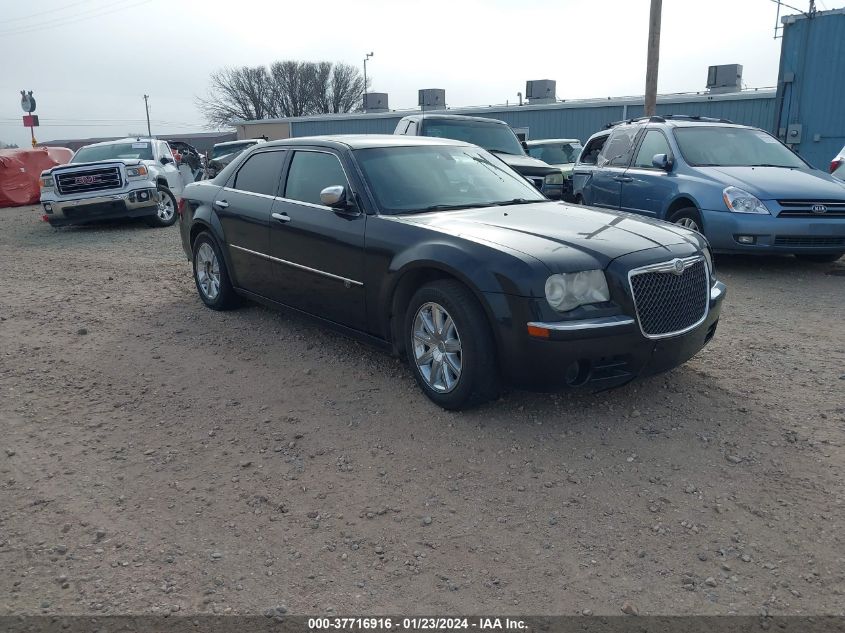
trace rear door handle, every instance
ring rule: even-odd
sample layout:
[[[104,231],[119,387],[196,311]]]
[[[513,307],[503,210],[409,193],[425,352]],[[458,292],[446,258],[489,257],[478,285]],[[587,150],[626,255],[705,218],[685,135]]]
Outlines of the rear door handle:
[[[621,176],[617,176],[613,178],[615,181],[623,183],[628,183],[633,181],[633,177]]]
[[[282,213],[272,213],[271,216],[274,219],[280,222],[286,223],[291,221],[291,217],[286,214]]]
[[[214,201],[214,206],[221,209],[224,209],[229,207],[229,203],[225,200]]]

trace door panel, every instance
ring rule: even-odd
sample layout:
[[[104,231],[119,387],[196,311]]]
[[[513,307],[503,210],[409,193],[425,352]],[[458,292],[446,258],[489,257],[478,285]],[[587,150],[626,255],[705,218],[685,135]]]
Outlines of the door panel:
[[[677,176],[671,172],[667,172],[652,165],[654,154],[665,154],[672,160],[671,149],[662,131],[653,129],[647,131],[641,141],[634,160],[625,175],[630,178],[622,185],[622,210],[654,217],[659,217],[668,200],[674,198],[677,185]]]
[[[592,204],[611,209],[619,209],[621,204],[621,197],[622,185],[628,178],[625,174],[631,155],[635,140],[639,130],[637,126],[620,126],[614,129],[607,141],[603,146],[597,160],[597,167],[593,172],[590,184]]]
[[[301,310],[352,328],[367,330],[363,283],[366,215],[355,210],[337,211],[319,203],[319,192],[327,186],[342,185],[349,192],[349,184],[338,157],[331,152],[299,150],[294,153],[290,163],[284,195],[273,202],[270,230],[270,248],[275,280],[274,299]]]
[[[223,227],[225,241],[232,266],[233,281],[236,286],[266,297],[272,297],[275,280],[272,267],[268,259],[270,216],[275,195],[278,191],[281,173],[286,154],[284,150],[255,152],[244,161],[230,181],[231,186],[223,188],[215,199],[214,208]]]

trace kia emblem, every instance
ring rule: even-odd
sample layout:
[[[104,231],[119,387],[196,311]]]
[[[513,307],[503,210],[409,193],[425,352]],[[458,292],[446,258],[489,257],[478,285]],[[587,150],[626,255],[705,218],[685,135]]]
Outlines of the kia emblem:
[[[813,213],[819,214],[823,214],[827,212],[827,206],[822,204],[814,204],[811,209]]]

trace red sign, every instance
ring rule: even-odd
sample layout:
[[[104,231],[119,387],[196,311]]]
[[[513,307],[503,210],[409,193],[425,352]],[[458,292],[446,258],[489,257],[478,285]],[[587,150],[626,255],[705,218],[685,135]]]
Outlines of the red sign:
[[[30,114],[23,116],[23,123],[25,127],[39,127],[39,116]]]

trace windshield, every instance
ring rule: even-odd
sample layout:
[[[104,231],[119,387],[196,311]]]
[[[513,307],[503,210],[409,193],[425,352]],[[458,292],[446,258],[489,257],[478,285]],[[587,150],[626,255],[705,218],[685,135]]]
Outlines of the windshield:
[[[582,149],[581,143],[554,143],[552,144],[540,144],[536,145],[532,144],[528,148],[529,155],[550,164],[560,164],[575,163]]]
[[[491,151],[517,155],[524,155],[523,149],[513,130],[507,124],[441,119],[423,119],[423,136],[445,138],[467,142]]]
[[[446,146],[416,146],[364,149],[355,151],[356,158],[382,213],[395,214],[489,206],[499,204],[548,201],[532,185],[502,162],[479,148]]]
[[[82,147],[74,156],[70,163],[78,163],[99,161],[113,159],[130,159],[153,160],[153,156],[151,144],[145,141],[139,141],[137,142],[132,142]]]
[[[673,131],[680,150],[687,163],[694,166],[767,166],[793,168],[807,168],[807,164],[774,137],[760,129],[713,127],[699,127],[677,128]]]
[[[220,157],[239,152],[255,144],[256,143],[240,143],[238,144],[229,144],[221,146],[219,145],[213,147],[211,155],[212,160]]]

